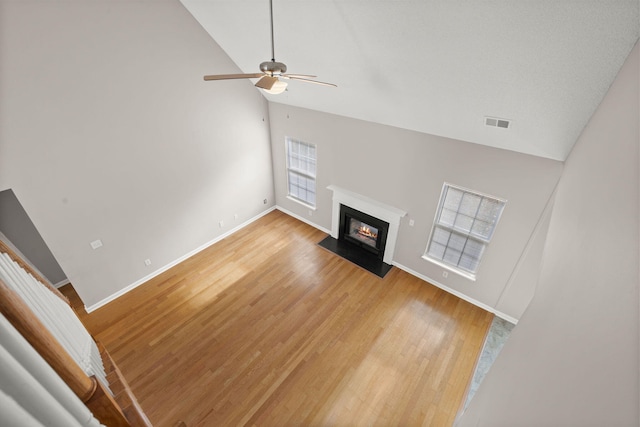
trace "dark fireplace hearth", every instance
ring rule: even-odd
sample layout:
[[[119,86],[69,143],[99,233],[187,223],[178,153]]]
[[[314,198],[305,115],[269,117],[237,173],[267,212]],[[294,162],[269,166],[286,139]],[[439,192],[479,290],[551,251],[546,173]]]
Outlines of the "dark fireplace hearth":
[[[383,278],[392,267],[383,261],[389,227],[389,223],[357,210],[341,204],[340,209],[340,222],[338,239],[329,236],[318,244],[323,247]]]

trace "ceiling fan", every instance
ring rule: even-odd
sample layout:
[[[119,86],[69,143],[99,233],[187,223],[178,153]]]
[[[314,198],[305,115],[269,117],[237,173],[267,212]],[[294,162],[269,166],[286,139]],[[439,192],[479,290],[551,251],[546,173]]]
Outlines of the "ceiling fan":
[[[316,76],[299,74],[286,74],[287,66],[283,63],[275,61],[274,44],[273,15],[273,11],[272,0],[269,0],[270,7],[271,39],[271,53],[272,59],[261,63],[259,67],[261,71],[260,73],[238,74],[204,75],[204,81],[252,78],[260,78],[254,86],[261,88],[267,92],[273,94],[278,94],[284,92],[288,84],[280,79],[295,80],[327,86],[338,87],[334,84],[313,80]]]

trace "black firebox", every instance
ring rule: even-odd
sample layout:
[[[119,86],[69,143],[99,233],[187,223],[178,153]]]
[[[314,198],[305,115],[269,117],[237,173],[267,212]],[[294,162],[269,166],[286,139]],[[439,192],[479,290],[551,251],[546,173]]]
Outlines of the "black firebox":
[[[357,210],[341,204],[340,209],[339,237],[338,240],[347,242],[373,254],[380,260],[383,259],[389,225],[389,223]]]

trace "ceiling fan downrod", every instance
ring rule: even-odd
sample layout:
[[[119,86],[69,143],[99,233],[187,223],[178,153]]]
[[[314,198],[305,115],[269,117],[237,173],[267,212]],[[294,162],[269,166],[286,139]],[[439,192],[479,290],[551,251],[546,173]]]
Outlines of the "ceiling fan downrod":
[[[271,28],[270,26],[271,34],[271,51],[272,55],[271,61],[275,63],[275,56],[274,39],[274,35],[273,14],[273,4],[272,6],[273,1],[269,0],[270,6],[270,22]]]

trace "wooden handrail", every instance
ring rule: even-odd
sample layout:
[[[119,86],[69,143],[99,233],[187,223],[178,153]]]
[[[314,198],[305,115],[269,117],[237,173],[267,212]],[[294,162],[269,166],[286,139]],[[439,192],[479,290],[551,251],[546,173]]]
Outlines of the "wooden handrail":
[[[94,376],[89,377],[85,373],[18,295],[0,279],[0,311],[31,345],[47,362],[83,402],[98,420],[103,424],[110,427],[131,427],[122,411],[111,395]]]
[[[74,392],[78,396],[84,401],[94,392],[96,386],[92,380],[88,377],[49,331],[33,313],[16,292],[10,288],[0,279],[0,311],[33,347],[52,367]]]

